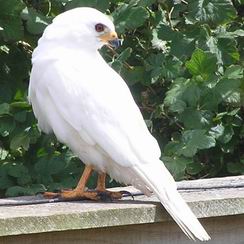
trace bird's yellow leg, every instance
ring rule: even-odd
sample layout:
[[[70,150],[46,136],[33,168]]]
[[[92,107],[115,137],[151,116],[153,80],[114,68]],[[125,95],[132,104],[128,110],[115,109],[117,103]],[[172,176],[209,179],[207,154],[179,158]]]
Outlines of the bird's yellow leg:
[[[106,178],[106,173],[99,173],[98,176],[97,185],[96,189],[97,193],[101,200],[105,200],[105,201],[109,199],[110,200],[121,199],[123,197],[123,193],[121,192],[114,192],[106,190],[106,182],[105,184]]]
[[[106,182],[105,184],[106,178],[106,173],[100,173],[98,174],[97,185],[96,190],[101,192],[106,191]]]
[[[91,190],[85,191],[86,184],[93,170],[94,169],[90,166],[86,166],[82,175],[75,189],[71,190],[64,190],[58,193],[50,192],[46,192],[43,194],[45,198],[60,198],[66,200],[73,200],[86,199],[95,200],[110,201],[120,199],[125,195],[131,195],[130,193],[125,191],[115,192],[106,190],[106,183],[105,185],[106,177],[106,173],[98,173],[98,175],[97,186],[95,190]]]
[[[59,193],[49,192],[45,192],[44,195],[45,198],[53,198],[58,197],[66,200],[83,199],[99,200],[100,199],[98,196],[97,192],[93,191],[85,191],[85,187],[88,180],[93,170],[91,166],[86,166],[82,175],[75,189],[73,190],[62,191]]]

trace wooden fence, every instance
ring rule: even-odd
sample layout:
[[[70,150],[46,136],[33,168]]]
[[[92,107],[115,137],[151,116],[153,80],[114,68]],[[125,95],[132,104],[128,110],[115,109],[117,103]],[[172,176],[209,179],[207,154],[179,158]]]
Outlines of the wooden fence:
[[[136,196],[134,201],[129,197],[116,202],[108,203],[100,203],[88,201],[44,203],[41,196],[34,197],[25,197],[5,199],[0,199],[0,244],[42,244],[79,244],[83,243],[136,244],[155,244],[159,243],[168,244],[182,244],[195,243],[187,239],[187,238],[168,215],[158,200],[154,197]],[[230,177],[181,182],[178,183],[180,191],[196,215],[209,233],[212,239],[208,244],[244,244],[244,176]],[[132,192],[137,192],[133,187],[122,188]],[[24,205],[29,203],[35,203],[37,204]]]

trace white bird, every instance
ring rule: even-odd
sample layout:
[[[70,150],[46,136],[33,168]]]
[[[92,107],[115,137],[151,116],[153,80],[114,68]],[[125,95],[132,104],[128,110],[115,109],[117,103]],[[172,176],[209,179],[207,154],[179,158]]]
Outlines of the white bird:
[[[66,144],[86,165],[84,172],[76,188],[71,191],[64,191],[60,193],[46,193],[47,198],[59,196],[67,199],[81,197],[97,200],[101,197],[101,192],[106,192],[112,198],[122,198],[122,192],[110,192],[105,190],[105,181],[106,173],[119,182],[132,185],[148,195],[152,192],[158,197],[165,208],[188,237],[192,239],[209,240],[210,238],[195,216],[177,191],[175,181],[159,158],[161,153],[157,141],[149,132],[141,114],[125,82],[104,60],[97,50],[110,41],[118,41],[113,23],[107,16],[95,9],[82,7],[70,10],[57,16],[52,23],[46,28],[33,53],[32,61],[33,65],[31,73],[28,97],[41,130],[46,133],[54,133],[59,141]],[[85,185],[93,169],[99,173],[96,191],[85,191]]]

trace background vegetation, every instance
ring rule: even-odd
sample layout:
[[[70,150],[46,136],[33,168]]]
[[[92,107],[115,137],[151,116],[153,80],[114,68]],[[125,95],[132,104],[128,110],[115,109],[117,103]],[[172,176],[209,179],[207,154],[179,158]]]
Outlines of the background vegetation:
[[[64,145],[60,145],[53,136],[44,135],[39,132],[30,106],[27,101],[27,90],[31,65],[31,53],[43,31],[56,15],[71,8],[82,6],[92,6],[112,16],[119,35],[124,39],[123,45],[120,49],[113,51],[105,48],[101,52],[107,60],[127,81],[150,130],[158,140],[163,153],[164,162],[177,180],[186,179],[232,175],[244,173],[244,154],[243,95],[244,87],[243,74],[244,32],[243,28],[244,0],[134,0],[130,1],[108,0],[0,0],[0,196],[11,196],[23,194],[34,194],[46,189],[55,190],[74,187],[82,170],[82,164]]]

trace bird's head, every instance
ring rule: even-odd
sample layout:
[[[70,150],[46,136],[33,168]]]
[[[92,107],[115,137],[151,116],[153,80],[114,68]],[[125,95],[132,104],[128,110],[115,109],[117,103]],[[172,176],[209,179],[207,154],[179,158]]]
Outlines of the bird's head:
[[[65,12],[59,15],[54,19],[52,24],[48,26],[44,32],[42,40],[47,41],[54,41],[60,45],[73,46],[81,46],[82,44],[83,49],[92,49],[96,50],[100,48],[104,45],[109,43],[115,46],[118,46],[120,42],[116,33],[114,25],[108,16],[95,9],[86,7],[82,7],[80,8],[76,8]]]

